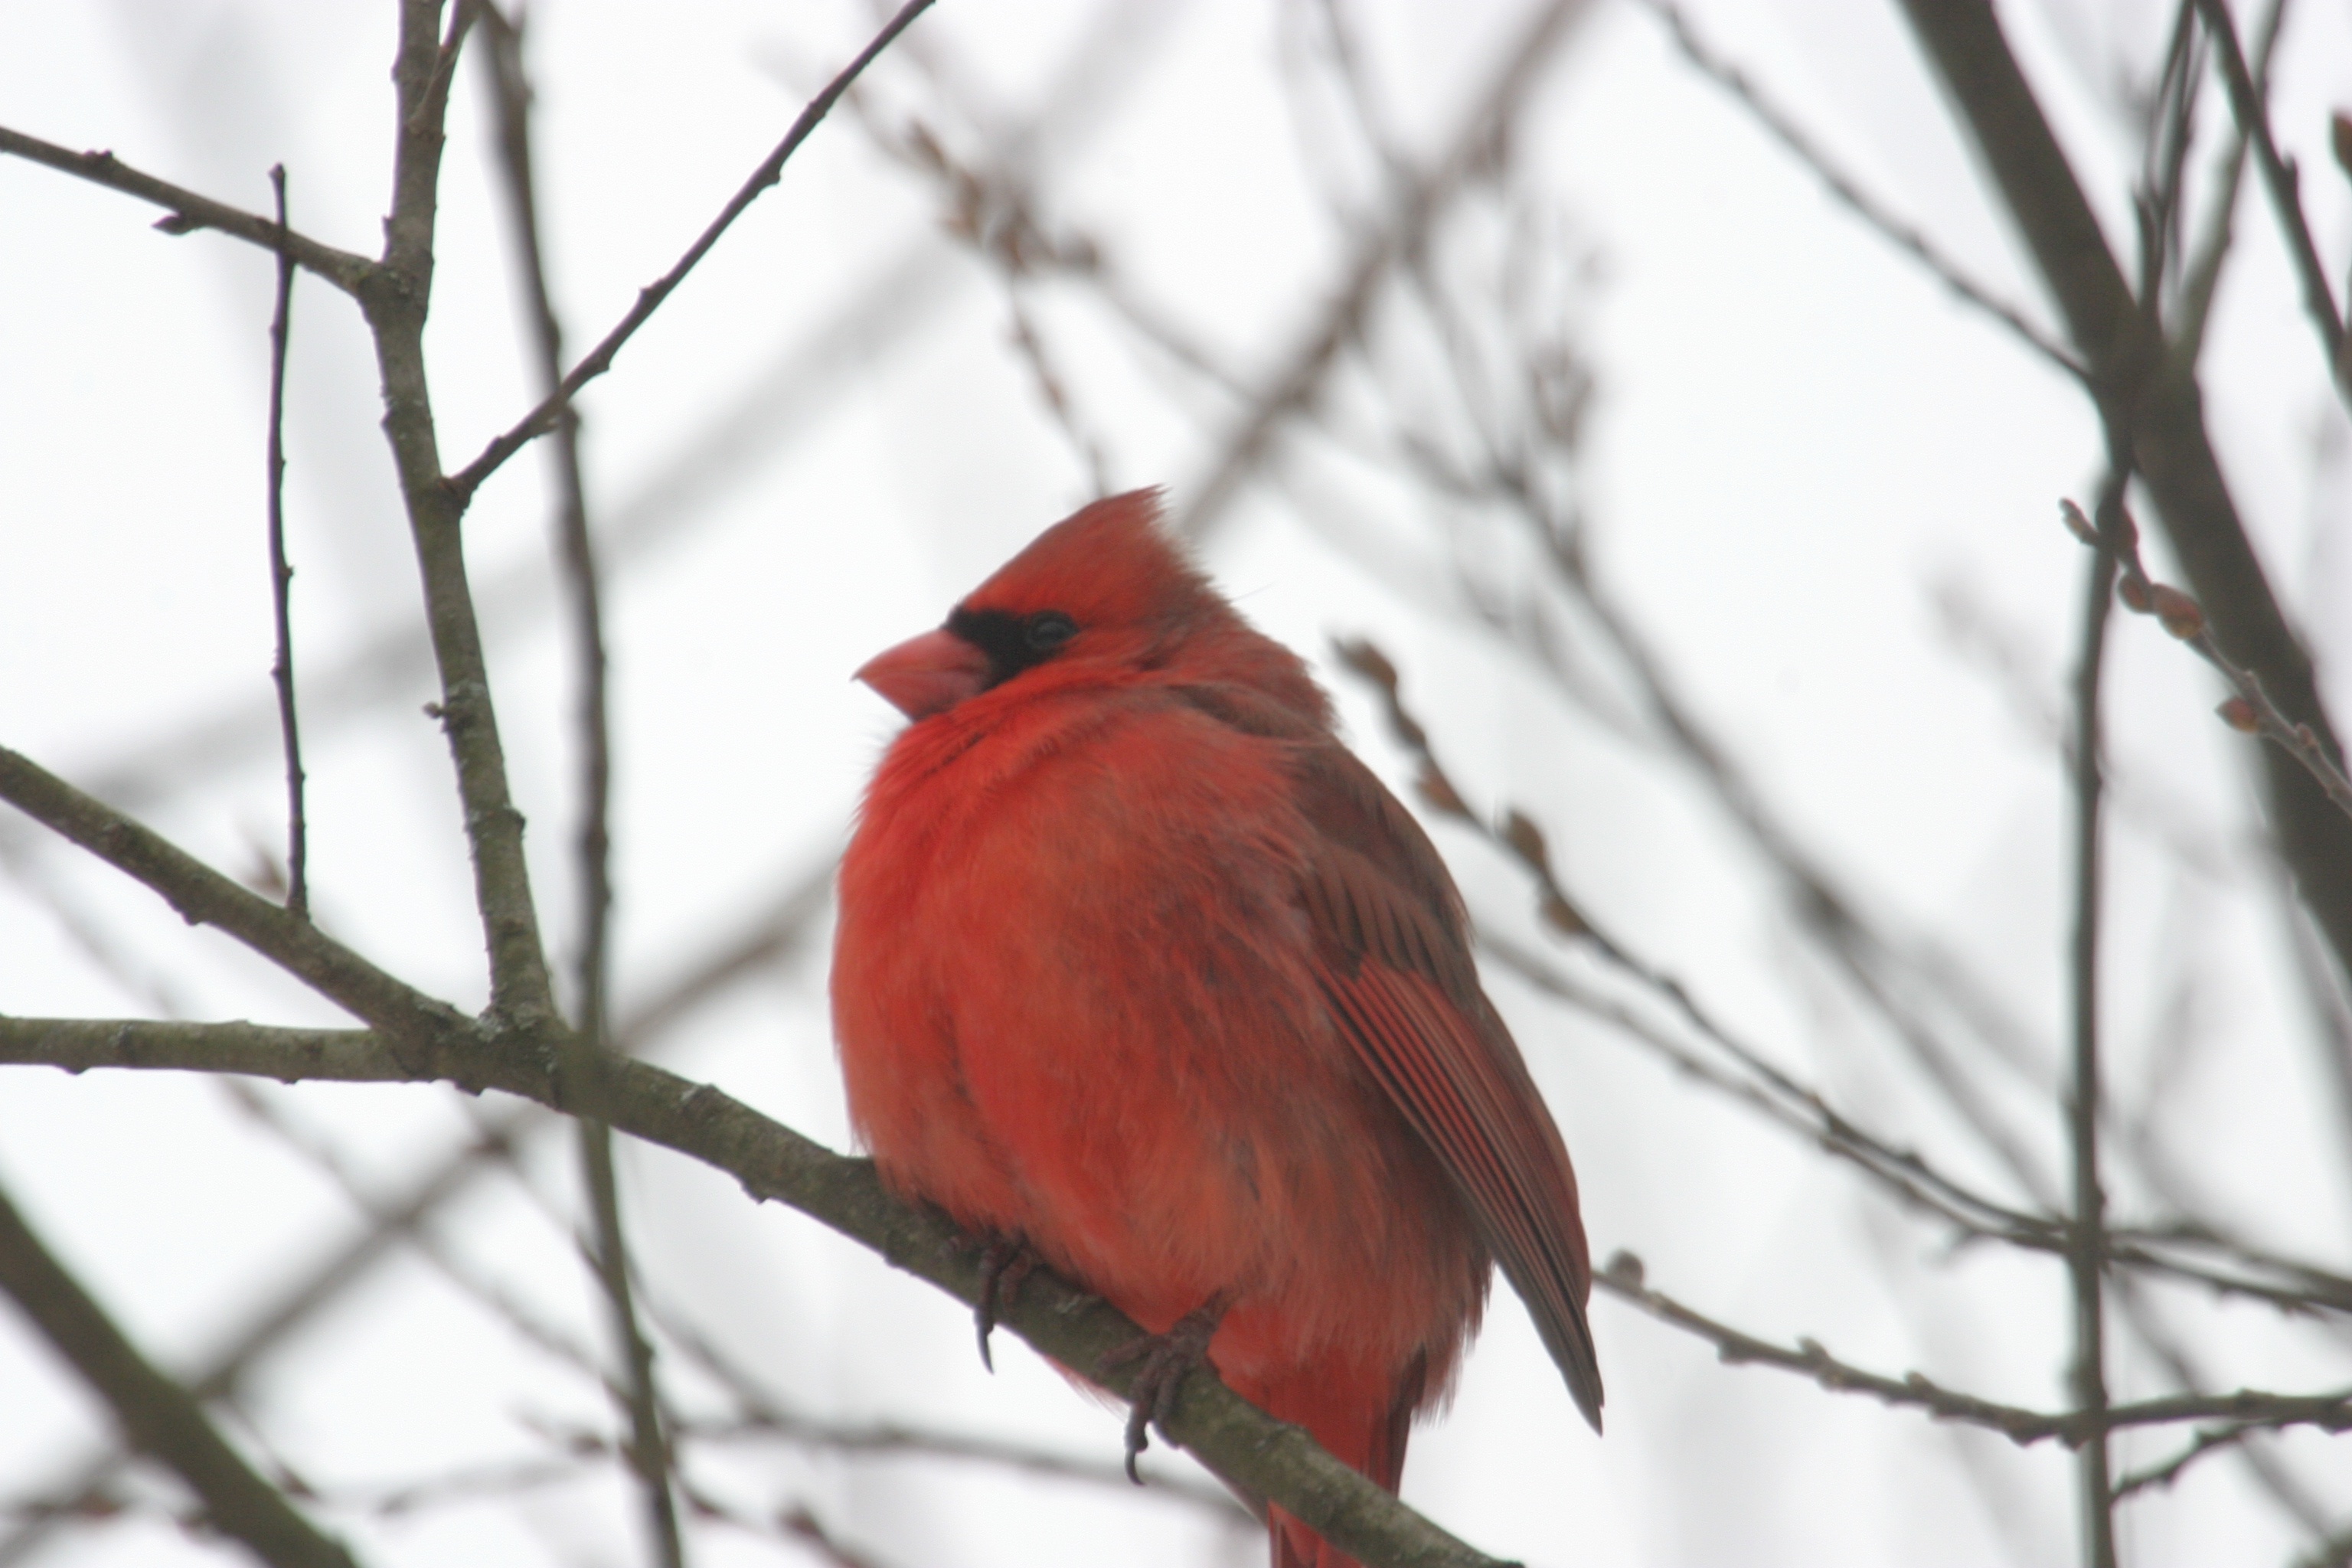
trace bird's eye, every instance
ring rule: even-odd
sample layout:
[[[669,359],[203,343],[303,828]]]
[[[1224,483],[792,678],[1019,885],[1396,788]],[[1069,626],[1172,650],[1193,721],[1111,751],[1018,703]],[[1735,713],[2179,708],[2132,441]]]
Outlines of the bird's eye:
[[[1077,624],[1069,616],[1057,611],[1046,611],[1029,616],[1024,624],[1024,638],[1028,647],[1041,653],[1051,653],[1058,649],[1078,632]]]

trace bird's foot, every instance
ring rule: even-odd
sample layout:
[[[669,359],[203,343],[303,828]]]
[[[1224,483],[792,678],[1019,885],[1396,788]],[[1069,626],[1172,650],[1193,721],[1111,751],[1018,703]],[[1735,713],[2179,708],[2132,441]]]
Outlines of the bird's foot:
[[[1149,1426],[1155,1423],[1164,1425],[1174,1414],[1179,1389],[1189,1373],[1207,1361],[1207,1350],[1231,1304],[1230,1293],[1221,1291],[1200,1308],[1179,1320],[1165,1334],[1145,1334],[1104,1354],[1099,1363],[1103,1371],[1140,1361],[1129,1389],[1131,1406],[1125,1434],[1125,1464],[1129,1481],[1142,1485],[1137,1468],[1138,1456],[1149,1446]]]
[[[981,1358],[988,1371],[993,1372],[991,1341],[1001,1310],[1016,1303],[1023,1282],[1044,1263],[1024,1237],[1016,1235],[993,1238],[982,1247],[980,1293],[974,1314]]]

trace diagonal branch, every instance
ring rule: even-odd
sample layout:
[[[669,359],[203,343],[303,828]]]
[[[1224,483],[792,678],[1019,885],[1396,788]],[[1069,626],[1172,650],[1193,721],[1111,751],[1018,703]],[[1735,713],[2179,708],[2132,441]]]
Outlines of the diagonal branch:
[[[1426,729],[1404,705],[1395,668],[1371,644],[1360,641],[1338,645],[1340,661],[1379,690],[1391,733],[1419,764],[1418,792],[1428,808],[1469,829],[1516,860],[1535,880],[1539,917],[1553,935],[1588,942],[1608,963],[1671,1009],[1688,1028],[1734,1064],[1728,1071],[1700,1056],[1639,1012],[1580,985],[1537,956],[1487,931],[1480,936],[1480,949],[1549,995],[1582,1010],[1656,1052],[1675,1068],[1864,1172],[1903,1202],[1949,1224],[1961,1235],[2063,1257],[2069,1247],[2067,1223],[2048,1214],[2009,1205],[1946,1174],[1915,1151],[1901,1148],[1836,1110],[1818,1090],[1794,1079],[1717,1021],[1676,978],[1598,930],[1557,878],[1540,826],[1515,808],[1491,821],[1470,809],[1437,756]],[[2180,1220],[2168,1226],[2107,1233],[2106,1261],[2190,1280],[2221,1293],[2248,1296],[2290,1312],[2352,1311],[2352,1279],[2227,1238],[2205,1226]],[[2218,1253],[2239,1268],[2221,1268],[2171,1250]]]
[[[1843,170],[1740,69],[1701,38],[1679,8],[1668,0],[1639,0],[1665,24],[1678,48],[1694,66],[1733,97],[1781,146],[1814,174],[1837,200],[1893,245],[1908,255],[1958,298],[2004,326],[2019,342],[2074,380],[2084,377],[2084,367],[2018,310],[1979,285],[1914,226],[1895,215]]]
[[[784,164],[857,77],[933,2],[929,0],[908,0],[875,38],[805,109],[784,137],[670,270],[642,290],[630,310],[536,408],[508,431],[494,439],[473,462],[446,482],[461,507],[488,477],[530,441],[555,427],[558,419],[583,385],[607,371],[619,350],[652,315],[749,205],[779,180]]]
[[[227,1060],[254,1065],[263,1076],[300,1079],[336,1066],[361,1080],[450,1081],[475,1093],[493,1087],[575,1116],[586,1115],[732,1174],[751,1196],[785,1202],[971,1305],[982,1293],[982,1254],[940,1215],[907,1205],[884,1190],[870,1163],[837,1155],[710,1087],[617,1055],[588,1052],[565,1064],[569,1032],[553,1017],[525,1036],[476,1025],[446,1005],[415,993],[301,921],[9,752],[0,748],[0,798],[18,804],[149,886],[186,914],[194,910],[331,995],[383,1033],[295,1031],[294,1049],[278,1049],[276,1030],[244,1023],[189,1033],[189,1026],[0,1018],[0,1060],[47,1060],[26,1053],[41,1039],[120,1050],[116,1064],[216,1070]],[[1162,1432],[1240,1490],[1279,1502],[1326,1538],[1368,1563],[1432,1568],[1499,1568],[1320,1448],[1304,1430],[1275,1420],[1240,1398],[1204,1367],[1186,1379]],[[1039,1272],[1001,1320],[1046,1355],[1126,1398],[1134,1379],[1130,1367],[1102,1368],[1104,1356],[1142,1334],[1117,1308]],[[191,1054],[168,1062],[162,1053],[173,1046]]]
[[[14,154],[169,209],[169,215],[153,226],[166,234],[182,235],[199,229],[215,229],[268,250],[289,254],[297,264],[350,294],[358,295],[375,275],[377,264],[368,258],[328,246],[298,232],[284,231],[272,220],[194,193],[124,164],[109,151],[76,152],[0,126],[0,154]]]
[[[232,1396],[260,1361],[289,1344],[303,1324],[341,1298],[404,1240],[420,1234],[425,1221],[473,1190],[475,1178],[505,1162],[514,1139],[544,1124],[541,1107],[525,1105],[487,1122],[478,1135],[379,1209],[379,1223],[332,1247],[248,1320],[190,1380],[190,1392],[205,1400]],[[617,1037],[621,1047],[634,1055],[651,1047],[700,1007],[795,951],[826,907],[832,872],[829,862],[801,877],[741,930],[623,1019]],[[120,1465],[116,1455],[101,1451],[68,1463],[34,1494],[59,1500],[61,1505],[34,1513],[0,1540],[0,1568],[26,1561],[61,1521],[75,1516],[82,1500],[98,1496]],[[138,1033],[117,1038],[110,1026],[65,1022],[34,1040],[44,1059],[58,1062],[135,1058],[142,1047]],[[361,1075],[362,1057],[346,1048],[354,1035],[320,1030],[299,1050],[320,1060],[326,1076],[352,1079]],[[169,1049],[200,1053],[203,1044],[175,1040]],[[256,1076],[268,1076],[264,1064],[256,1064]],[[245,1070],[232,1060],[223,1069]]]
[[[323,995],[404,1045],[427,1046],[464,1021],[458,1011],[410,987],[326,935],[310,923],[214,871],[154,833],[114,812],[11,750],[0,746],[0,797],[94,855],[160,893],[189,924],[212,924],[256,951]]]
[[[715,1089],[637,1060],[607,1056],[593,1109],[617,1129],[732,1174],[753,1198],[786,1203],[970,1304],[980,1300],[982,1253],[936,1212],[911,1207],[885,1191],[870,1162],[837,1155]],[[469,1022],[455,1021],[427,1066],[407,1048],[371,1031],[282,1030],[245,1023],[206,1025],[0,1017],[0,1062],[250,1072],[284,1080],[453,1081],[501,1089],[575,1116],[583,1110],[582,1087],[542,1053],[494,1049]],[[1265,1416],[1203,1368],[1187,1380],[1164,1433],[1233,1486],[1280,1503],[1326,1537],[1367,1563],[1429,1568],[1499,1568],[1323,1450],[1301,1429]],[[1141,1331],[1113,1306],[1039,1270],[999,1319],[1060,1366],[1094,1369],[1087,1377],[1125,1398],[1133,1377],[1129,1367],[1102,1369],[1103,1357]]]
[[[1380,286],[1396,264],[1421,248],[1439,215],[1505,140],[1519,109],[1571,26],[1590,11],[1589,0],[1544,0],[1522,33],[1502,52],[1502,63],[1438,162],[1424,174],[1404,176],[1389,217],[1362,240],[1339,289],[1281,369],[1255,398],[1176,521],[1177,531],[1197,543],[1212,533],[1245,483],[1271,456],[1277,436],[1293,418],[1311,408],[1344,349],[1360,334]]]
[[[2272,133],[2267,114],[2227,6],[2219,0],[2193,0],[2217,48],[2217,55],[2241,132],[2251,142],[2280,227],[2304,291],[2305,306],[2321,338],[2328,374],[2347,406],[2352,406],[2352,353],[2347,353],[2346,329],[2301,205],[2295,169],[2282,157]]]
[[[108,1404],[130,1443],[176,1472],[203,1502],[209,1523],[242,1542],[272,1568],[352,1568],[352,1560],[342,1545],[320,1532],[245,1461],[211,1424],[192,1394],[154,1367],[39,1239],[4,1193],[0,1193],[0,1285],[55,1349]]]

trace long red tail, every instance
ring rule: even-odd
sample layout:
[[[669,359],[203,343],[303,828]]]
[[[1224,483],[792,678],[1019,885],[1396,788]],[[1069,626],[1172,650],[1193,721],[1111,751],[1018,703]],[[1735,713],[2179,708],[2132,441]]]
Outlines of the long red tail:
[[[1270,1413],[1307,1427],[1326,1448],[1393,1494],[1399,1488],[1412,1415],[1424,1392],[1423,1367],[1415,1365],[1385,1412],[1367,1415],[1360,1397],[1335,1396],[1330,1384],[1303,1380],[1287,1387],[1267,1390],[1264,1404]],[[1270,1505],[1267,1511],[1272,1568],[1361,1568],[1360,1564],[1279,1506]]]

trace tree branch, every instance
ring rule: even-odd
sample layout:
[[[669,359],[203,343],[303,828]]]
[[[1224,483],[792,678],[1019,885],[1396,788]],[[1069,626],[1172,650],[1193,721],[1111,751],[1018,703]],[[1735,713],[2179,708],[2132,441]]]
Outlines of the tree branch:
[[[288,247],[286,176],[282,163],[270,169],[279,240],[276,299],[270,333],[271,359],[267,447],[267,529],[271,574],[275,653],[272,668],[284,752],[288,797],[288,909],[308,919],[307,824],[295,688],[289,598],[293,573],[286,551],[283,507],[285,463],[283,437],[284,398],[295,264]]]
[[[2273,137],[2268,116],[2227,6],[2219,0],[2192,0],[2217,47],[2218,58],[2241,133],[2250,141],[2304,292],[2305,306],[2321,338],[2328,375],[2348,407],[2352,407],[2352,353],[2347,353],[2347,333],[2300,201],[2296,170],[2283,158]]]
[[[1639,1258],[1620,1251],[1595,1278],[1596,1287],[1650,1315],[1716,1345],[1719,1360],[1731,1364],[1762,1364],[1805,1375],[1831,1392],[1863,1394],[1891,1406],[1918,1409],[1935,1417],[1999,1432],[2023,1447],[2052,1439],[2074,1448],[2116,1429],[2225,1418],[2271,1429],[2307,1425],[2326,1432],[2352,1431],[2352,1391],[2306,1395],[2242,1390],[2228,1394],[2184,1394],[2110,1406],[2099,1411],[2045,1412],[1992,1402],[1941,1386],[1916,1372],[1896,1378],[1842,1362],[1811,1339],[1789,1347],[1730,1328],[1647,1286]]]
[[[1571,26],[1590,10],[1588,0],[1543,0],[1521,33],[1501,52],[1501,64],[1435,165],[1424,174],[1404,176],[1389,216],[1361,241],[1339,290],[1275,376],[1256,396],[1175,521],[1176,531],[1197,542],[1211,534],[1245,482],[1265,462],[1285,424],[1311,406],[1342,351],[1360,334],[1380,284],[1397,262],[1422,247],[1437,216],[1466,184],[1473,170],[1502,144],[1519,108]]]
[[[582,805],[574,843],[580,887],[573,992],[577,1050],[598,1053],[608,1048],[609,954],[612,907],[610,807],[612,763],[607,656],[597,565],[589,527],[576,412],[566,405],[554,434],[559,577],[569,616],[576,683],[574,697]],[[632,1432],[627,1458],[636,1478],[656,1559],[667,1568],[683,1568],[684,1552],[651,1348],[637,1321],[609,1125],[587,1117],[575,1127],[595,1234],[590,1255],[606,1301],[625,1374],[618,1396]],[[538,217],[530,120],[532,93],[523,62],[523,33],[493,4],[481,9],[490,47],[484,56],[498,111],[499,167],[527,294],[536,373],[551,395],[562,377],[562,332],[551,298]]]
[[[2135,470],[2156,502],[2170,543],[2225,652],[2253,673],[2292,721],[2309,725],[2331,761],[2344,753],[2319,700],[2310,658],[2290,629],[2242,524],[2204,425],[2200,390],[2190,376],[2164,374],[2165,351],[2127,286],[2076,178],[2010,49],[1989,0],[1901,0],[1915,34],[1966,121],[2004,204],[2025,240],[2104,400],[2130,416]],[[2335,957],[2340,976],[2352,983],[2352,825],[2312,778],[2286,754],[2265,747],[2261,756],[2279,848]]]
[[[15,752],[0,746],[0,797],[161,895],[189,924],[213,924],[406,1047],[434,1049],[452,1030],[469,1026],[457,1010],[408,986],[284,909],[225,878],[156,835],[57,778]]]
[[[554,427],[560,415],[587,383],[606,372],[621,347],[645,323],[745,209],[780,179],[782,167],[856,79],[931,4],[933,0],[908,0],[867,46],[805,109],[779,143],[670,270],[642,289],[630,310],[541,404],[514,426],[493,440],[474,461],[446,481],[461,507],[488,477],[532,439]]]
[[[2103,1285],[2106,1249],[2106,1209],[2099,1166],[2101,1098],[2098,969],[2103,882],[2101,826],[2103,738],[2100,703],[2106,630],[2118,566],[2115,550],[2095,551],[2086,576],[2083,630],[2075,684],[2073,819],[2074,908],[2069,968],[2073,1033],[2071,1080],[2063,1096],[2074,1203],[2066,1247],[2073,1310],[2072,1393],[2080,1410],[2103,1415],[2108,1406]],[[2114,1492],[2108,1446],[2103,1433],[2078,1451],[2085,1568],[2115,1568]],[[2127,468],[2113,468],[2100,496],[2100,512],[2118,537]],[[2121,459],[2126,443],[2117,439],[2116,456]]]
[[[5,1195],[0,1192],[0,1285],[56,1350],[108,1404],[130,1443],[173,1470],[202,1500],[210,1524],[244,1543],[272,1568],[352,1568],[352,1559],[341,1545],[320,1532],[254,1470],[215,1430],[191,1394],[155,1368],[45,1246]]]
[[[1667,0],[1639,0],[1665,24],[1678,49],[1699,71],[1718,84],[1801,163],[1810,170],[1837,200],[1881,237],[1908,255],[1958,298],[2005,327],[2017,341],[2075,381],[2084,379],[2084,368],[2020,311],[1969,278],[1958,263],[1943,254],[1915,226],[1897,216],[1846,173],[1740,69],[1702,40],[1680,9]]]
[[[355,297],[374,277],[378,265],[369,258],[332,247],[298,232],[284,231],[273,221],[198,195],[124,164],[109,151],[76,152],[0,126],[0,154],[13,154],[169,209],[169,215],[153,226],[173,236],[211,228],[271,251],[289,254],[297,264]]]
[[[386,412],[384,423],[411,527],[442,695],[436,710],[454,763],[488,955],[492,1013],[525,1029],[551,1017],[554,1007],[523,848],[523,819],[513,805],[465,561],[461,528],[464,502],[443,479],[422,342],[433,276],[437,176],[444,146],[443,122],[455,58],[476,12],[476,0],[459,0],[446,41],[437,37],[440,0],[400,0],[400,42],[394,70],[398,110],[392,213],[386,221],[387,247],[377,281],[362,298],[373,335]]]
[[[1472,810],[1438,759],[1425,727],[1405,708],[1394,666],[1368,641],[1339,643],[1337,657],[1379,691],[1391,733],[1421,766],[1417,792],[1429,809],[1470,829],[1519,863],[1536,881],[1538,915],[1554,936],[1589,943],[1606,963],[1672,1009],[1692,1031],[1732,1061],[1737,1071],[1727,1072],[1700,1058],[1643,1014],[1579,985],[1533,954],[1490,932],[1480,935],[1481,950],[1514,969],[1538,989],[1612,1025],[1684,1071],[1862,1170],[1903,1201],[1951,1225],[1962,1235],[2063,1257],[2070,1247],[2067,1223],[2052,1214],[2009,1205],[1948,1175],[1915,1150],[1904,1149],[1837,1110],[1819,1090],[1782,1072],[1764,1053],[1729,1031],[1676,979],[1595,927],[1557,879],[1540,826],[1514,808],[1491,820]],[[2227,1293],[2253,1297],[2287,1311],[2352,1311],[2352,1279],[2225,1237],[2198,1221],[2108,1233],[2106,1261],[2167,1274]],[[2287,1285],[2170,1255],[2173,1247],[2218,1252],[2245,1268],[2284,1277]]]
[[[905,1205],[884,1189],[870,1162],[837,1155],[706,1084],[695,1083],[647,1063],[607,1056],[595,1109],[616,1129],[731,1173],[756,1200],[783,1202],[877,1252],[887,1261],[971,1304],[980,1299],[982,1252],[940,1215]],[[392,1043],[368,1031],[290,1030],[245,1023],[203,1025],[0,1017],[0,1063],[248,1072],[281,1079],[457,1081],[467,1087],[499,1089],[576,1116],[585,1097],[548,1056],[492,1048],[471,1025],[458,1020],[436,1057],[478,1066],[462,1079],[448,1067],[404,1068]],[[1256,1411],[1203,1368],[1187,1379],[1165,1435],[1235,1487],[1278,1502],[1349,1553],[1389,1568],[1500,1568],[1322,1450],[1305,1432]],[[1108,1303],[1037,1271],[999,1319],[1049,1358],[1125,1397],[1133,1374],[1129,1367],[1100,1370],[1104,1354],[1139,1337],[1140,1330]]]

